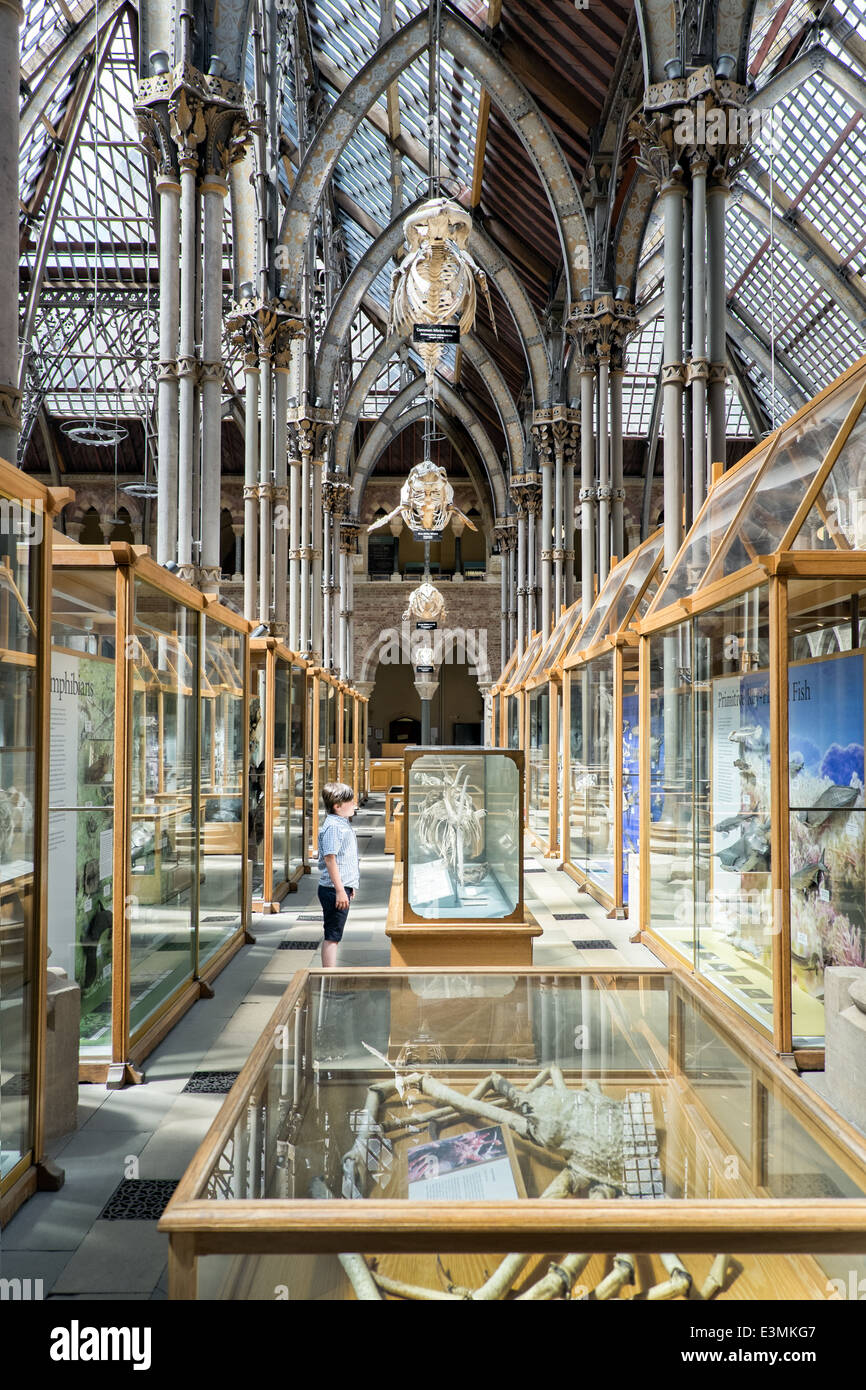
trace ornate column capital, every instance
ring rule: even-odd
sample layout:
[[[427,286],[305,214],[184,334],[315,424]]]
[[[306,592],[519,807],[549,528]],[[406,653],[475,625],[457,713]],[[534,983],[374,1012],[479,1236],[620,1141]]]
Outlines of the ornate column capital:
[[[276,297],[265,299],[258,296],[252,296],[234,304],[226,320],[227,331],[232,342],[241,347],[244,352],[246,366],[255,367],[261,357],[271,358],[284,348],[285,338],[303,337],[304,333],[303,322],[288,312],[282,300]]]
[[[338,520],[347,509],[351,496],[352,486],[350,481],[346,475],[338,472],[324,472],[322,482],[322,499],[324,509]]]
[[[13,383],[0,383],[0,427],[9,428],[19,431],[21,426],[21,415],[22,393]]]
[[[541,507],[542,493],[542,478],[539,472],[524,471],[512,477],[509,489],[512,501],[522,515],[538,515]]]
[[[360,519],[354,514],[344,514],[340,522],[340,549],[348,554],[354,550],[358,536],[362,529]]]

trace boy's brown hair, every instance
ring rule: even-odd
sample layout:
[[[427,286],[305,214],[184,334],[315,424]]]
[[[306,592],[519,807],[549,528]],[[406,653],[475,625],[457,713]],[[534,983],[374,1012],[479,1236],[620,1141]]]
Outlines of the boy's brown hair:
[[[336,807],[354,799],[354,791],[350,786],[339,782],[331,782],[324,785],[322,789],[322,797],[324,805],[328,813],[332,813]]]

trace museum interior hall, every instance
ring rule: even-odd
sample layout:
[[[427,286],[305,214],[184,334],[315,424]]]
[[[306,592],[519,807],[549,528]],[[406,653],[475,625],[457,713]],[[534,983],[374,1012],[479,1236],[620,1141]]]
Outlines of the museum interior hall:
[[[32,1301],[665,1301],[724,1305],[866,1298],[866,0],[0,0],[0,440],[0,1298]]]

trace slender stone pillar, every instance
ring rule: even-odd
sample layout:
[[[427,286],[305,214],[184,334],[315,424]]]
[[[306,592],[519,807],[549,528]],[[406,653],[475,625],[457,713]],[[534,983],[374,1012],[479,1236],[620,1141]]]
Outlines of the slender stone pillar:
[[[570,409],[568,413],[567,426],[563,445],[564,477],[563,527],[564,602],[567,608],[575,602],[574,547],[575,525],[575,473],[576,451],[579,444],[580,418],[580,409]]]
[[[0,457],[15,465],[20,421],[21,392],[18,385],[18,291],[16,270],[18,257],[18,145],[19,45],[18,26],[23,15],[16,0],[0,0],[0,114],[3,136],[0,146],[0,245],[3,249],[3,280],[0,295]]]
[[[273,454],[273,401],[272,397],[273,375],[272,341],[269,336],[260,347],[260,436],[259,459],[259,521],[260,543],[259,566],[259,623],[266,625],[270,630],[273,541],[272,508],[273,498],[272,466]]]
[[[311,651],[311,631],[310,626],[311,596],[311,459],[313,444],[312,427],[298,426],[298,439],[301,457],[301,503],[300,514],[301,520],[299,630],[300,639],[299,650],[305,654]]]
[[[288,444],[288,398],[291,357],[291,337],[288,329],[277,332],[274,361],[274,480],[273,497],[274,573],[273,578],[274,612],[272,631],[283,641],[288,641],[289,627],[287,616],[289,528]]]
[[[157,511],[157,561],[162,565],[177,560],[178,486],[178,382],[179,276],[178,244],[180,227],[180,184],[173,175],[160,175],[156,184],[160,208],[159,273],[159,363],[157,409],[158,486]]]
[[[618,559],[623,559],[626,552],[624,524],[624,504],[625,496],[623,466],[623,385],[624,365],[621,353],[614,348],[611,359],[610,380],[610,456],[611,478],[611,550]]]
[[[300,582],[301,548],[300,485],[301,461],[297,449],[297,440],[293,432],[289,466],[289,515],[290,519],[289,556],[289,647],[296,652],[300,649]]]
[[[726,346],[725,247],[725,225],[728,181],[720,171],[715,171],[707,191],[707,266],[709,377],[708,386],[710,463],[726,462]]]
[[[595,510],[597,494],[594,482],[594,410],[595,378],[593,361],[589,355],[586,342],[581,365],[581,485],[579,497],[581,509],[581,605],[583,618],[588,617],[594,598],[595,548]]]
[[[599,341],[597,345],[598,377],[598,586],[600,591],[609,575],[611,549],[610,542],[610,522],[611,498],[609,436],[609,387],[610,341]]]
[[[193,582],[196,574],[193,545],[195,525],[194,510],[195,426],[197,403],[198,365],[195,354],[197,267],[196,253],[198,212],[197,157],[188,147],[180,156],[181,199],[180,305],[178,370],[179,384],[179,432],[177,518],[179,572],[183,578]]]
[[[245,356],[245,444],[244,507],[244,615],[250,622],[255,620],[257,608],[258,568],[258,409],[259,381],[258,358],[255,350],[248,350]]]
[[[527,636],[526,617],[526,593],[527,515],[521,508],[518,512],[517,557],[517,643],[520,653],[525,649]]]
[[[676,166],[661,188],[664,222],[664,339],[662,373],[664,438],[664,570],[670,569],[682,540],[683,464],[683,405],[684,367],[683,360],[683,214],[684,190],[680,169]]]
[[[226,183],[209,174],[202,182],[203,220],[201,403],[202,407],[200,512],[201,532],[200,574],[203,591],[215,594],[219,593],[220,566],[221,414],[221,395],[224,372],[222,364],[222,296],[223,204],[228,191]]]
[[[538,541],[540,548],[541,574],[541,613],[540,626],[546,638],[551,629],[552,575],[552,550],[554,517],[553,510],[553,464],[550,456],[547,452],[541,459],[541,471],[542,485],[540,514],[533,513],[533,524],[538,526]]]
[[[688,374],[692,400],[692,517],[696,517],[706,496],[708,484],[707,442],[707,385],[709,370],[707,355],[707,282],[706,277],[707,181],[708,159],[705,150],[699,150],[691,158],[692,193],[692,356]]]
[[[235,582],[240,582],[243,578],[243,567],[242,562],[243,548],[244,522],[233,522],[232,526],[232,530],[235,540],[234,565],[232,577]]]
[[[323,494],[322,487],[324,460],[321,456],[312,459],[312,480],[311,514],[312,526],[311,574],[311,651],[318,656],[322,655],[323,635]]]

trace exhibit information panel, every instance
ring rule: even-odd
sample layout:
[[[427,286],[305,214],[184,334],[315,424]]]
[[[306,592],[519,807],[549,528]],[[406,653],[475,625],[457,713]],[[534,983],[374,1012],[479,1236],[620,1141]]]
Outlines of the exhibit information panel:
[[[0,1182],[9,1175],[32,1148],[31,1098],[32,1031],[39,952],[34,873],[34,828],[38,789],[36,754],[38,731],[38,636],[34,618],[40,612],[45,515],[42,506],[2,497],[6,523],[0,530],[0,1087]],[[68,959],[54,962],[72,972]]]
[[[859,1230],[866,1249],[866,1144],[854,1134],[850,1147],[833,1127],[832,1113],[781,1067],[746,1049],[713,1011],[695,998],[685,976],[629,971],[510,972],[306,973],[296,977],[170,1203],[160,1228],[226,1251],[197,1258],[197,1296],[224,1299],[466,1298],[645,1297],[811,1299],[828,1297],[834,1279],[866,1271],[862,1253],[832,1254],[844,1241],[829,1225]],[[766,1218],[768,1202],[784,1204],[783,1223],[799,1211],[809,1229],[801,1254],[748,1254],[748,1241]],[[485,1254],[490,1208],[475,1204],[495,1202],[499,1249],[523,1255]],[[708,1244],[680,1258],[664,1251],[697,1247],[689,1223],[699,1223]],[[387,1206],[399,1203],[399,1236],[391,1240]],[[657,1204],[652,1229],[646,1228],[646,1203]],[[656,1216],[668,1239],[656,1248]],[[463,1253],[448,1243],[459,1225]],[[317,1213],[322,1200],[331,1204],[325,1224]],[[539,1239],[537,1221],[557,1238]],[[644,1254],[628,1253],[630,1237]]]
[[[649,832],[651,926],[733,1002],[770,1031],[773,1020],[773,935],[775,919],[771,879],[769,618],[766,590],[759,588],[650,640],[650,666],[652,798]],[[824,968],[866,965],[866,816],[864,812],[864,658],[857,592],[811,616],[804,608],[816,585],[792,582],[787,692],[789,829],[793,1035],[798,1047],[824,1041]]]
[[[456,749],[408,755],[405,804],[406,906],[419,919],[433,921],[491,921],[511,918],[521,902],[521,780],[518,762],[511,754],[497,750],[474,753]]]

